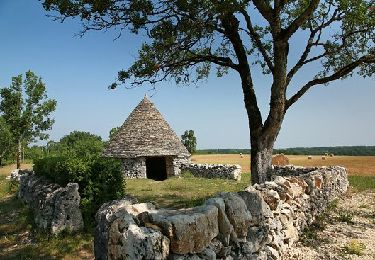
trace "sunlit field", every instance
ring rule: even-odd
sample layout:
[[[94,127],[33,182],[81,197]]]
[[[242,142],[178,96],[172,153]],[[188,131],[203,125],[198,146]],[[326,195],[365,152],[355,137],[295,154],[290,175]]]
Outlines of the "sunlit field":
[[[304,166],[324,166],[337,165],[346,167],[349,171],[349,175],[370,176],[375,176],[375,156],[342,156],[326,157],[323,161],[321,156],[312,156],[311,160],[308,159],[308,156],[302,155],[287,155],[288,158],[291,164],[295,165]],[[237,164],[241,165],[243,173],[250,172],[250,155],[243,155],[242,157],[238,154],[209,154],[207,155],[193,155],[191,160],[195,163],[206,163]]]

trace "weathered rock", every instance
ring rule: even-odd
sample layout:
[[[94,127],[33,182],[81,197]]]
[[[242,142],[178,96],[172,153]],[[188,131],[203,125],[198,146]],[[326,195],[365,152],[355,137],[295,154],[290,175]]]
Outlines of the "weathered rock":
[[[171,241],[170,247],[172,252],[178,254],[184,254],[191,253],[193,254],[202,252],[210,243],[212,239],[219,234],[218,223],[218,211],[217,207],[210,205],[202,206],[184,210],[162,210],[154,213],[150,213],[148,217],[150,222],[158,226],[162,229],[163,234],[167,236]]]
[[[225,203],[225,211],[228,218],[233,227],[237,237],[240,238],[244,238],[247,236],[248,228],[252,221],[252,217],[244,201],[238,194],[234,193],[220,193],[219,196],[222,197]]]
[[[139,227],[134,219],[138,213],[153,207],[149,204],[138,204],[132,205],[132,201],[128,199],[124,199],[102,205],[96,215],[97,224],[95,235],[95,255],[96,259],[166,259],[169,254],[169,239],[163,235],[160,231],[146,227]]]
[[[218,209],[218,220],[219,234],[218,239],[226,246],[228,246],[230,241],[231,235],[235,237],[235,234],[233,234],[233,227],[230,222],[226,215],[225,210],[225,204],[223,199],[221,198],[212,198],[208,200],[207,200],[205,204],[208,205],[213,205],[217,207]]]
[[[77,183],[70,183],[65,187],[60,187],[59,185],[51,183],[42,177],[36,176],[30,173],[21,175],[18,197],[28,205],[32,209],[34,217],[34,221],[37,227],[53,234],[57,234],[62,231],[74,232],[83,228],[83,221],[81,212],[79,208],[80,202],[79,188]]]
[[[273,214],[267,203],[264,200],[260,192],[256,190],[251,186],[244,191],[242,191],[238,192],[239,196],[243,199],[252,217],[252,224],[257,225],[265,218],[268,218],[273,216]]]

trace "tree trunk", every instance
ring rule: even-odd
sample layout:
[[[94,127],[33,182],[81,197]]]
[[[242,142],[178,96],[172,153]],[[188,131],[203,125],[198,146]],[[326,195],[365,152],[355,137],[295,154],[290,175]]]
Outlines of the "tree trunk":
[[[2,165],[2,156],[0,156],[0,168]]]
[[[258,140],[257,141],[253,140],[251,146],[251,184],[259,183],[263,183],[269,180],[272,174],[272,162],[273,144],[267,144]]]
[[[20,139],[18,142],[17,156],[16,159],[17,169],[20,169],[21,165],[21,159],[22,147],[22,143]]]

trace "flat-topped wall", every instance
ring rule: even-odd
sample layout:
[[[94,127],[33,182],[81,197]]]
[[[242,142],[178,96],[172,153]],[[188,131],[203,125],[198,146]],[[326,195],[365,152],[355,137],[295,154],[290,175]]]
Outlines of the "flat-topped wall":
[[[33,174],[26,174],[20,176],[20,185],[18,197],[28,205],[32,209],[34,216],[34,220],[38,228],[42,229],[52,234],[56,234],[62,231],[76,231],[83,228],[83,221],[81,212],[79,207],[80,203],[80,197],[77,183],[70,183],[63,187],[53,183],[51,183],[42,177],[37,176]]]
[[[215,178],[228,179],[237,180],[241,180],[241,167],[240,165],[220,164],[185,164],[181,166],[181,170],[190,172],[193,175],[197,177],[209,178],[211,179]]]
[[[127,199],[112,202],[102,205],[96,216],[98,223],[95,239],[95,258],[101,259],[211,259],[231,257],[235,259],[280,259],[280,254],[294,243],[303,229],[308,225],[312,223],[316,216],[322,212],[333,199],[346,192],[348,185],[346,169],[341,167],[329,167],[306,170],[302,168],[293,170],[293,176],[275,176],[273,181],[251,186],[245,190],[235,193],[221,193],[206,201],[202,206],[182,210],[157,209],[150,203],[137,204]],[[283,171],[279,166],[278,171]]]

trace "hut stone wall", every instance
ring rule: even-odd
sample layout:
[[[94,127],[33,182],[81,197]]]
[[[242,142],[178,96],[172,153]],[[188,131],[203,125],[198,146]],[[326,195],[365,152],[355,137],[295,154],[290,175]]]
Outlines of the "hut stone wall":
[[[146,157],[138,157],[136,158],[130,158],[122,159],[122,169],[126,179],[140,179],[147,178]],[[166,157],[166,166],[167,176],[170,177],[175,176],[179,176],[181,172],[181,167],[190,163],[189,157],[184,157],[182,156],[178,157],[170,156]]]
[[[122,160],[122,164],[123,172],[125,176],[125,178],[132,179],[143,178],[147,178],[146,171],[146,158],[144,157],[140,157],[136,158],[132,158],[124,159]]]

